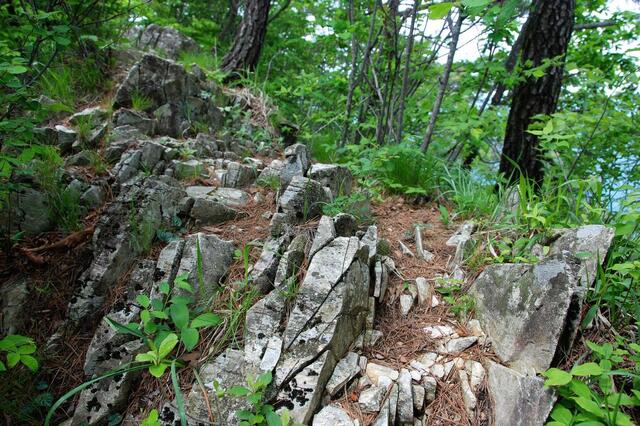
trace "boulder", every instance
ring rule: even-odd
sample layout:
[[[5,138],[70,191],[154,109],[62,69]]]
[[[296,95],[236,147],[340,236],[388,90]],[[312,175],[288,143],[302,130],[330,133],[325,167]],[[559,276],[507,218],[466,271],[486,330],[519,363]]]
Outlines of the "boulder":
[[[543,426],[554,405],[556,397],[552,390],[544,386],[544,380],[537,377],[525,375],[496,363],[491,362],[488,369],[488,388],[490,396],[493,401],[494,425],[499,426]]]
[[[299,176],[294,176],[279,200],[278,203],[278,211],[284,213],[289,217],[299,222],[308,220],[318,216],[322,213],[323,204],[329,201],[327,195],[323,189],[321,184],[313,180]]]
[[[257,170],[253,167],[235,162],[231,162],[227,165],[227,169],[222,180],[222,184],[224,187],[235,188],[242,188],[251,185],[256,179],[258,175]]]
[[[189,214],[195,221],[198,226],[217,224],[232,220],[240,216],[238,212],[222,203],[205,198],[197,198],[194,202]]]
[[[305,176],[311,164],[311,156],[306,146],[302,144],[298,143],[286,148],[284,153],[285,157],[284,163],[280,171],[280,178],[281,186],[284,187],[290,183],[294,177],[301,177]]]
[[[521,264],[498,264],[488,266],[476,280],[471,290],[476,300],[476,313],[482,327],[493,344],[493,348],[500,359],[515,369],[525,373],[540,373],[559,362],[569,351],[579,324],[581,308],[584,295],[584,288],[578,285],[579,264],[577,259],[560,255],[553,255],[535,265]]]
[[[322,216],[318,224],[316,231],[309,254],[311,258],[321,249],[333,240],[336,236],[336,232],[334,222],[330,217],[326,216]]]
[[[353,421],[349,415],[340,407],[333,405],[327,405],[314,416],[312,426],[356,426],[357,423]]]
[[[324,186],[329,187],[334,198],[343,195],[350,195],[353,183],[353,177],[350,171],[347,167],[333,164],[321,164],[317,163],[312,165],[308,172],[307,176],[319,182]]]
[[[178,59],[181,54],[185,52],[197,52],[199,49],[198,45],[193,39],[174,29],[169,27],[163,27],[156,24],[152,24],[143,29],[137,29],[137,31],[132,31],[129,35],[135,46],[142,50],[152,50],[160,54],[163,54],[172,59]]]
[[[54,225],[50,214],[48,197],[44,193],[28,187],[26,187],[10,193],[11,203],[11,214],[4,212],[0,220],[11,234],[22,231],[27,235],[36,235],[51,230]]]
[[[108,115],[107,111],[101,107],[90,107],[83,110],[72,115],[69,119],[69,123],[75,126],[81,123],[90,123],[91,126],[94,127],[98,125],[102,122],[107,119]]]
[[[145,135],[153,135],[155,131],[156,120],[148,118],[143,114],[134,110],[125,108],[121,108],[114,113],[113,120],[114,125],[118,127],[123,126],[130,126],[138,130]]]

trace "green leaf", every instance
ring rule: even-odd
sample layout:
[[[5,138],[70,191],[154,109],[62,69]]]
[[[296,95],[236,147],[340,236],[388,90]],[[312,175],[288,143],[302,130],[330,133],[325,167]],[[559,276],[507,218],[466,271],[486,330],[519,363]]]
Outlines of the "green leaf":
[[[570,410],[560,404],[556,404],[556,405],[550,415],[551,418],[564,425],[570,425],[572,420],[573,416]]]
[[[190,293],[194,293],[194,290],[192,286],[185,280],[180,280],[176,279],[175,283],[175,287],[182,289],[189,292]]]
[[[258,377],[255,384],[259,389],[263,389],[271,383],[272,379],[272,372],[270,371],[266,371],[268,372],[263,373],[260,375]]]
[[[150,300],[148,296],[143,294],[141,294],[136,297],[136,301],[144,308],[148,308],[150,305]]]
[[[462,0],[462,4],[466,7],[471,8],[482,7],[487,5],[492,2],[490,1],[492,0]]]
[[[22,355],[25,355],[34,353],[36,350],[36,346],[34,345],[23,345],[25,346],[20,346],[18,349],[18,353]]]
[[[170,308],[171,318],[177,329],[181,329],[187,327],[189,320],[189,311],[188,307],[184,304],[179,304],[173,303]]]
[[[547,386],[562,386],[567,384],[571,382],[572,378],[571,374],[559,369],[555,368],[551,368],[543,373],[543,374],[547,379],[544,384]]]
[[[11,368],[15,367],[20,360],[20,354],[19,354],[15,352],[10,352],[8,353],[7,354],[7,365],[10,369]]]
[[[165,312],[161,310],[154,310],[149,313],[154,317],[160,319],[169,319],[169,317],[166,312]]]
[[[165,294],[169,294],[170,290],[170,287],[168,283],[167,282],[163,282],[159,285],[159,289],[160,293]]]
[[[174,333],[170,333],[163,339],[159,346],[158,351],[158,356],[159,360],[166,358],[169,353],[174,349],[178,342],[178,336]]]
[[[208,327],[218,326],[221,322],[221,318],[217,315],[213,313],[209,312],[208,313],[204,313],[200,315],[193,319],[191,323],[191,327],[195,328]]]
[[[32,371],[34,372],[38,370],[39,365],[38,362],[33,356],[29,355],[21,355],[20,358],[20,362]]]
[[[249,395],[251,392],[248,388],[241,386],[232,386],[228,391],[229,394],[236,397],[240,397]]]
[[[430,19],[441,19],[447,16],[453,6],[453,2],[445,2],[441,3],[437,3],[429,6],[429,15],[428,15]]]
[[[583,364],[579,365],[575,365],[571,370],[571,374],[575,376],[590,376],[601,375],[603,372],[602,368],[597,364],[593,362]]]
[[[158,378],[162,377],[168,366],[167,364],[161,363],[163,364],[149,366],[149,371],[151,375],[157,378]]]
[[[266,416],[267,425],[270,426],[283,426],[282,420],[279,415],[274,412],[269,412]]]
[[[186,327],[181,330],[181,337],[180,335],[181,340],[184,345],[186,350],[190,352],[197,344],[199,340],[199,332],[194,328],[190,328]]]
[[[144,334],[140,331],[137,324],[130,324],[124,325],[117,322],[109,318],[110,317],[105,317],[105,322],[113,329],[117,332],[123,334],[128,334],[133,335],[140,338],[145,338]]]
[[[29,69],[25,67],[20,65],[12,65],[8,67],[4,70],[10,74],[16,75],[26,73]]]
[[[171,377],[175,395],[176,403],[178,410],[180,418],[181,426],[187,426],[187,420],[185,407],[183,395],[180,386],[177,376],[176,367],[176,363],[174,360],[171,364]]]
[[[600,418],[605,418],[606,413],[603,411],[597,403],[590,399],[585,398],[581,397],[575,397],[573,399],[577,405],[585,411],[594,415]]]
[[[7,369],[5,365],[1,360],[0,363],[0,372],[8,370]]]
[[[135,358],[136,363],[137,362],[149,362],[153,363],[157,362],[156,355],[153,351],[149,351],[149,352],[137,354]]]

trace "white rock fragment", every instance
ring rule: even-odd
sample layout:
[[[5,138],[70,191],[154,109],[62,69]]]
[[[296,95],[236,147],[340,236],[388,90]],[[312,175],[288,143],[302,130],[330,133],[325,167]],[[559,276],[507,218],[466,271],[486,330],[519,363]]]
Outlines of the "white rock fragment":
[[[358,401],[359,406],[362,410],[372,412],[376,412],[380,411],[381,407],[386,395],[387,391],[387,386],[373,386],[360,393]]]
[[[467,328],[471,335],[478,337],[484,336],[484,332],[482,330],[480,323],[477,319],[471,319],[467,324]]]
[[[261,371],[272,371],[275,367],[280,359],[282,348],[282,339],[277,336],[272,336],[269,340],[266,347],[265,352],[261,360],[260,367]]]
[[[334,405],[327,405],[318,413],[314,417],[312,424],[312,426],[356,426],[357,423],[341,408]]]
[[[445,368],[443,364],[434,364],[430,369],[432,376],[437,377],[435,378],[442,379],[445,375]]]
[[[438,297],[435,295],[433,295],[431,299],[431,307],[438,307],[436,306],[440,305],[440,301]]]
[[[423,329],[427,335],[433,339],[440,339],[446,337],[458,337],[454,330],[451,326],[445,325],[435,325],[433,326],[428,326]]]
[[[452,353],[458,353],[463,351],[473,345],[479,338],[475,336],[469,336],[467,337],[455,338],[448,341],[443,345],[439,346],[439,352],[449,354]]]
[[[434,352],[427,352],[419,357],[417,360],[428,368],[430,368],[436,361],[438,357],[438,354]]]
[[[406,256],[413,257],[414,257],[414,255],[412,251],[401,241],[398,241],[402,254]]]
[[[413,369],[411,369],[410,372],[412,379],[412,380],[417,381],[417,382],[421,380],[422,376],[422,374],[420,371]]]
[[[418,277],[415,282],[418,294],[418,304],[423,305],[428,304],[431,299],[433,291],[433,286],[423,277]]]
[[[360,356],[354,352],[350,352],[338,362],[331,377],[327,383],[326,389],[330,396],[334,396],[338,392],[361,371],[359,363]]]
[[[396,413],[397,413],[396,424],[403,425],[409,425],[413,423],[413,411],[414,403],[413,398],[412,379],[410,373],[407,369],[401,369],[397,383],[398,385],[398,403]]]
[[[424,406],[425,398],[425,390],[424,386],[420,385],[412,384],[413,396],[413,402],[415,411],[421,412]]]
[[[481,363],[471,360],[467,360],[465,363],[465,368],[469,375],[469,380],[471,389],[475,392],[479,385],[483,382],[485,375],[485,370]]]
[[[435,255],[427,250],[423,248],[422,237],[422,230],[420,226],[416,226],[414,236],[416,247],[416,251],[418,256],[428,262],[432,261],[435,257]]]
[[[410,311],[413,305],[415,299],[412,295],[408,294],[402,294],[400,297],[400,303],[401,311],[402,315],[406,317]]]
[[[381,381],[385,383],[397,381],[399,375],[398,371],[388,367],[378,364],[372,362],[368,362],[366,369],[366,374],[374,385],[380,385]]]
[[[468,414],[472,416],[476,407],[477,401],[476,397],[473,391],[470,386],[467,373],[463,370],[459,370],[458,373],[461,385],[465,407]]]
[[[437,387],[437,381],[432,377],[424,377],[422,383],[425,390],[425,399],[426,403],[430,403],[435,399]]]

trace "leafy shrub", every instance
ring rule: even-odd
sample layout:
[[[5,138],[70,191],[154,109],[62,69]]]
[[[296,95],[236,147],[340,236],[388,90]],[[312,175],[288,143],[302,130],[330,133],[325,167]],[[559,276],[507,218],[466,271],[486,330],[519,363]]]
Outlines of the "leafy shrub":
[[[0,340],[0,353],[5,353],[6,359],[4,363],[1,359],[0,362],[0,372],[2,372],[15,367],[19,364],[23,365],[35,372],[39,366],[38,362],[33,356],[36,350],[36,346],[33,339],[19,335],[8,335],[1,339]]]

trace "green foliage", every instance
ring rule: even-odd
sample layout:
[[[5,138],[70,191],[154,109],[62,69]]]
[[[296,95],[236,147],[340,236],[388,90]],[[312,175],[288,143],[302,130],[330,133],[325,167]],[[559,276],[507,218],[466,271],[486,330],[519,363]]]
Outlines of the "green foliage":
[[[271,189],[275,191],[276,191],[280,188],[281,184],[279,176],[271,175],[270,176],[264,177],[257,180],[256,184],[259,186]]]
[[[157,222],[150,216],[142,215],[142,219],[136,212],[136,208],[132,204],[129,219],[130,245],[135,253],[143,254],[147,253],[151,250],[152,244],[156,235]]]
[[[560,397],[550,416],[549,426],[565,426],[579,424],[630,426],[634,424],[628,412],[634,408],[640,406],[640,345],[631,342],[628,349],[609,343],[599,345],[592,342],[586,342],[593,355],[593,361],[574,365],[568,373],[553,367],[544,373],[547,378],[544,385],[556,388]]]
[[[345,195],[336,197],[333,201],[323,205],[323,214],[333,217],[341,213],[345,213],[354,216],[359,223],[370,223],[372,220],[372,213],[369,200],[365,193],[361,192],[354,192],[346,197]]]
[[[36,351],[36,346],[33,339],[19,335],[8,335],[1,339],[0,340],[0,353],[5,353],[5,361],[0,360],[0,373],[15,367],[19,364],[23,365],[33,372],[37,371],[39,364],[35,357],[33,355]]]
[[[443,299],[450,307],[452,313],[461,318],[464,318],[470,314],[475,308],[475,303],[472,297],[462,291],[462,282],[454,279],[448,279],[439,281],[440,286],[435,289],[442,295]]]
[[[160,422],[159,421],[159,415],[157,410],[156,409],[152,409],[149,413],[149,414],[140,424],[140,426],[161,426]]]
[[[132,109],[143,112],[149,110],[153,105],[153,101],[148,97],[136,90],[131,95],[131,99]]]

